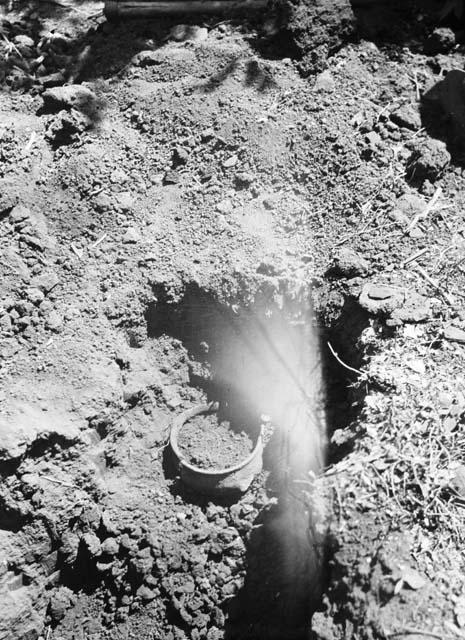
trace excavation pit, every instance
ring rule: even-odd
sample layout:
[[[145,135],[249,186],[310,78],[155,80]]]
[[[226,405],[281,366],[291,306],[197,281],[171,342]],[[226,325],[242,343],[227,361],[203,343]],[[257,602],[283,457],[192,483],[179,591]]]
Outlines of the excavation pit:
[[[244,533],[244,546],[239,563],[247,567],[238,593],[226,606],[225,638],[252,637],[304,637],[304,631],[319,600],[325,564],[325,534],[312,534],[319,516],[311,512],[309,471],[317,475],[325,464],[326,432],[324,386],[319,333],[308,290],[294,292],[290,286],[264,279],[264,285],[256,284],[224,301],[216,291],[207,291],[196,284],[188,285],[179,296],[162,287],[155,290],[155,299],[146,314],[148,334],[151,339],[172,339],[178,353],[187,359],[191,386],[203,404],[178,414],[174,419],[171,434],[171,449],[174,454],[177,477],[172,484],[172,492],[186,502],[208,506],[208,500],[231,509],[233,513],[249,508],[257,501],[262,505]],[[191,418],[205,415],[214,402],[219,402],[218,422],[228,420],[239,428],[248,425],[253,447],[248,456],[217,471],[208,453],[200,450],[195,463],[183,451],[178,438]],[[264,414],[271,418],[262,425],[259,417]],[[237,618],[234,614],[235,607],[244,613]]]

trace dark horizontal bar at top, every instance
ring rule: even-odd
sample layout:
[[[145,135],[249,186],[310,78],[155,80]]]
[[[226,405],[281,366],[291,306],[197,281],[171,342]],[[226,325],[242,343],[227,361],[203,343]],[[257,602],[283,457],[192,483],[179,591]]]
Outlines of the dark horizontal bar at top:
[[[194,13],[232,13],[247,10],[257,10],[265,8],[268,4],[268,0],[119,0],[106,0],[104,9],[105,15],[109,18],[126,17],[142,17],[171,14]]]

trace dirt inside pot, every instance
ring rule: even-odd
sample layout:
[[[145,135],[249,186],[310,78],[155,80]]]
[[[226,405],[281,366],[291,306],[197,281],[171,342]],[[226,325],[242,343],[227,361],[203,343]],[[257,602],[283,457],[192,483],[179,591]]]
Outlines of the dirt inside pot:
[[[149,639],[190,640],[339,640],[353,635],[365,640],[413,634],[432,637],[460,636],[457,616],[463,592],[463,508],[444,487],[463,463],[463,263],[465,180],[462,155],[454,150],[445,104],[462,104],[460,91],[450,95],[451,69],[464,69],[463,36],[417,12],[406,15],[413,2],[354,2],[362,36],[344,45],[336,30],[351,24],[347,0],[302,0],[302,19],[297,5],[278,34],[266,15],[261,24],[192,17],[199,38],[178,43],[175,20],[105,22],[96,0],[61,3],[11,0],[22,11],[1,16],[0,243],[6,248],[0,267],[0,423],[0,637],[5,640]],[[170,426],[188,408],[218,401],[232,410],[222,418],[252,428],[255,420],[243,419],[239,399],[255,417],[267,413],[277,428],[263,449],[263,469],[244,494],[213,499],[186,486],[166,444]],[[403,293],[405,305],[389,318],[382,297],[390,288]],[[289,36],[302,47],[296,63],[302,72],[325,72],[303,80],[289,58]],[[309,296],[291,300],[285,280],[306,284]],[[86,94],[95,109],[92,117],[71,105]],[[402,3],[402,12],[391,27],[384,16]],[[59,95],[72,101],[57,100],[56,113],[44,104]],[[314,308],[297,312],[308,297]],[[438,103],[428,99],[438,83]]]
[[[180,431],[178,443],[181,453],[190,464],[205,469],[222,469],[234,466],[243,461],[252,452],[254,444],[252,440],[245,430],[233,428],[230,422],[225,420],[219,421],[216,414],[201,414],[186,422]]]

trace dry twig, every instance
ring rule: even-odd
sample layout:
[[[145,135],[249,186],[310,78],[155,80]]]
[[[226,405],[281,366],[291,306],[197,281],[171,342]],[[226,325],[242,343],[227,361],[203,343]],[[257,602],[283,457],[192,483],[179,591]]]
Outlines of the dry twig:
[[[105,232],[95,243],[91,245],[91,248],[95,248],[106,238],[107,234]]]
[[[350,366],[343,362],[337,353],[333,348],[330,342],[328,341],[327,340],[327,344],[332,354],[339,363],[345,368],[350,371],[362,376],[364,375],[364,372]]]
[[[448,636],[441,634],[424,630],[417,628],[406,627],[401,630],[394,632],[388,633],[386,637],[393,637],[401,635],[421,635],[439,639],[440,640],[448,640],[448,639],[452,640],[451,636]]]
[[[40,477],[52,483],[63,486],[69,488],[79,489],[81,488],[76,485],[71,483],[67,483],[63,481],[49,477],[51,476],[41,475]]]
[[[440,196],[442,195],[442,191],[441,187],[438,187],[433,195],[431,199],[426,206],[425,209],[417,213],[413,218],[407,228],[407,232],[411,232],[411,231],[417,224],[420,220],[426,218],[433,209]]]
[[[416,252],[409,257],[404,260],[402,264],[402,267],[404,267],[411,262],[415,261],[420,257],[429,251],[429,249],[428,248],[424,248]]]

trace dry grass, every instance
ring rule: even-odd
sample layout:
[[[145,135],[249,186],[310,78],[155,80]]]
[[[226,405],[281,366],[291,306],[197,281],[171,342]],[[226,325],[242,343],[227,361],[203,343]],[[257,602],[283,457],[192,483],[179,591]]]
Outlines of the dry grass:
[[[419,326],[407,326],[400,330],[404,335],[383,343],[383,352],[372,358],[366,370],[367,375],[395,383],[395,392],[369,391],[365,399],[365,405],[357,427],[363,434],[352,453],[341,462],[328,470],[327,474],[337,477],[339,503],[354,503],[362,509],[380,509],[389,517],[405,526],[419,525],[426,530],[440,533],[445,545],[449,542],[462,543],[465,539],[465,486],[460,490],[460,479],[457,475],[465,461],[465,438],[464,425],[465,405],[463,367],[464,352],[460,346],[445,345],[447,351],[431,348],[437,333]],[[369,342],[378,342],[373,328],[368,328],[364,339]]]

